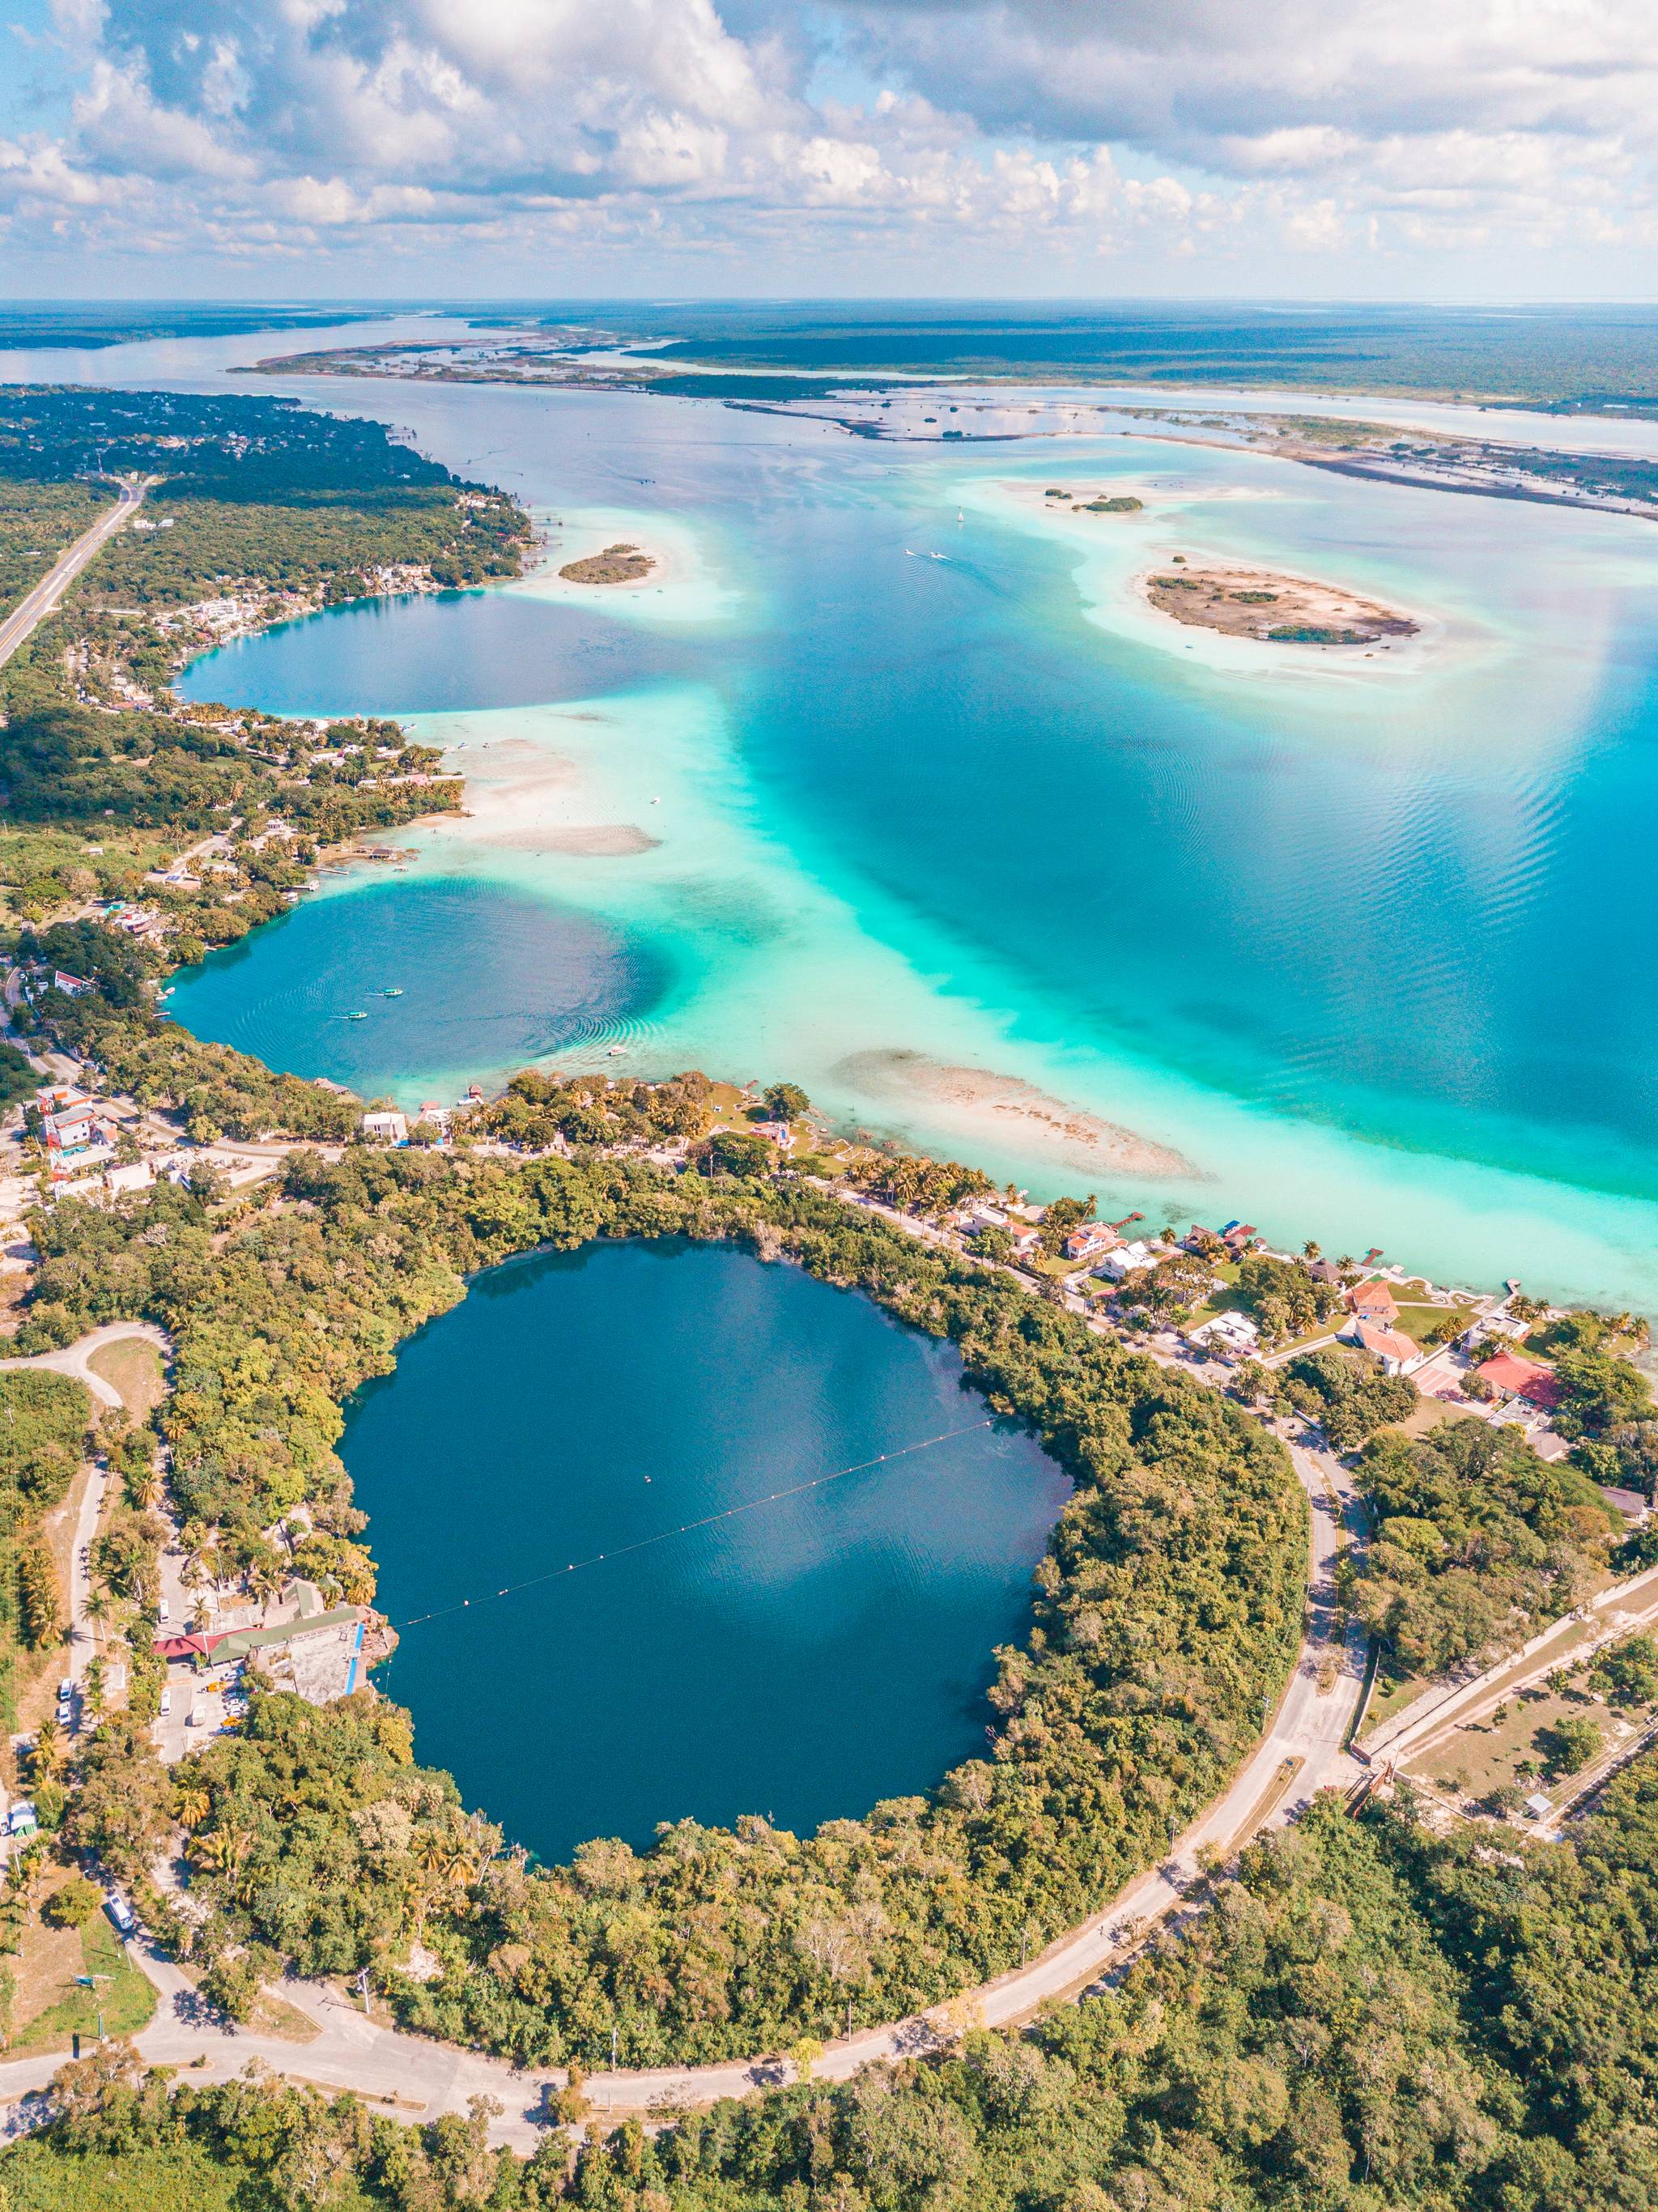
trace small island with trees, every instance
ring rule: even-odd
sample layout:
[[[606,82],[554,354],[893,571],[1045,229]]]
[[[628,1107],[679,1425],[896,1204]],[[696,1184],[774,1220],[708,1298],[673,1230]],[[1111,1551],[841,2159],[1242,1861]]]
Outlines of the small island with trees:
[[[609,586],[641,582],[652,574],[657,564],[652,556],[634,544],[620,543],[607,547],[600,553],[567,562],[557,572],[562,580],[580,584]]]
[[[1224,635],[1275,643],[1370,647],[1418,635],[1418,623],[1341,586],[1235,567],[1188,568],[1179,556],[1170,568],[1148,574],[1142,584],[1150,605],[1183,624],[1205,628]]]

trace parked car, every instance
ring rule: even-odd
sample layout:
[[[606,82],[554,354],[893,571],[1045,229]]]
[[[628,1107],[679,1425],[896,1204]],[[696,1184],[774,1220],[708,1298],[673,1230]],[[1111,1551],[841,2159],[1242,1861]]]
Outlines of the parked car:
[[[165,1688],[161,1691],[159,1710],[160,1716],[164,1718],[170,1715],[172,1709],[172,1692],[170,1688]]]
[[[36,1831],[38,1824],[35,1810],[30,1801],[20,1800],[11,1807],[8,1820],[8,1830],[12,1834],[31,1833]]]
[[[106,1909],[109,1917],[123,1936],[130,1936],[137,1933],[137,1923],[131,1908],[118,1893],[110,1890],[106,1897]]]
[[[167,1624],[171,1619],[169,1601],[163,1596],[158,1599],[157,1608],[157,1620],[161,1624]]]

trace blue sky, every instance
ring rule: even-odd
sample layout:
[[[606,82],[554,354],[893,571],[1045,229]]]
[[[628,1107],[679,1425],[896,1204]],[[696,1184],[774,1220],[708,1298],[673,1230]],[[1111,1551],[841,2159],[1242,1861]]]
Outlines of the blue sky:
[[[1657,264],[1658,12],[1645,0],[13,0],[0,78],[0,272],[13,295],[920,295],[1649,299]]]

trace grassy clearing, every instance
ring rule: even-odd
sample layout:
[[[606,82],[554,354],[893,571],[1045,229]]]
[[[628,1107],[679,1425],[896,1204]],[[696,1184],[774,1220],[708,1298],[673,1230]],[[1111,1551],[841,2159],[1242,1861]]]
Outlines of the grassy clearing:
[[[37,2052],[70,2048],[74,2034],[95,2035],[100,2014],[106,2035],[132,2034],[148,2025],[155,2009],[155,1995],[149,1983],[131,1962],[111,1923],[101,1913],[82,1931],[56,1930],[37,1923],[27,1931],[15,1971],[19,1978],[13,2051]],[[76,1984],[77,1975],[102,1977],[88,1988]]]
[[[1496,1788],[1511,1784],[1527,1793],[1540,1789],[1548,1793],[1564,1785],[1566,1778],[1546,1776],[1547,1747],[1542,1733],[1568,1717],[1588,1717],[1600,1726],[1605,1749],[1612,1750],[1631,1742],[1649,1723],[1658,1708],[1644,1704],[1614,1710],[1581,1687],[1568,1687],[1564,1694],[1542,1686],[1521,1693],[1482,1718],[1465,1723],[1412,1765],[1412,1773],[1439,1784],[1449,1784],[1470,1801]]]
[[[125,1407],[136,1419],[143,1419],[160,1403],[165,1394],[164,1371],[161,1356],[153,1346],[134,1339],[105,1345],[88,1356],[88,1368],[118,1392]]]
[[[1426,1346],[1434,1332],[1442,1330],[1448,1322],[1454,1324],[1448,1334],[1438,1335],[1435,1340],[1442,1343],[1461,1333],[1475,1317],[1476,1309],[1471,1305],[1453,1307],[1439,1304],[1400,1303],[1396,1328],[1419,1346]]]

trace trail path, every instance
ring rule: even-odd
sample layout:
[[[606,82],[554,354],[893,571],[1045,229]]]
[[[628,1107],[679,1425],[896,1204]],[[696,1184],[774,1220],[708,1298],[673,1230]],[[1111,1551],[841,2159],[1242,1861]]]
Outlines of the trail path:
[[[111,536],[124,526],[142,503],[149,483],[123,482],[117,503],[86,531],[64,553],[0,625],[0,663],[4,663],[53,610],[70,583],[84,568]]]

